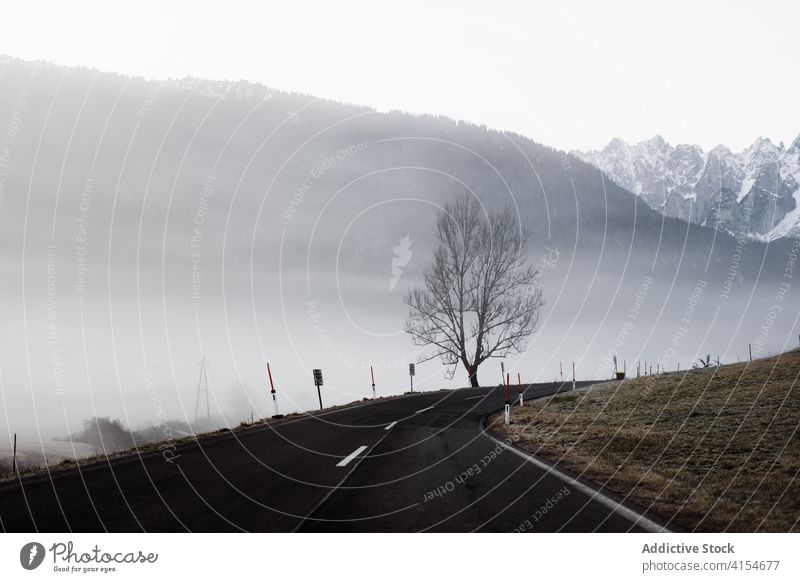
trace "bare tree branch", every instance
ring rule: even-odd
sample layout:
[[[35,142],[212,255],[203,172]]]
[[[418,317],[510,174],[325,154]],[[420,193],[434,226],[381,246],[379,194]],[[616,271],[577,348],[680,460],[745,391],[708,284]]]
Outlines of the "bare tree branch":
[[[451,376],[460,361],[468,371],[472,385],[477,386],[477,370],[481,363],[492,357],[501,357],[525,351],[528,338],[537,328],[543,303],[539,272],[526,264],[527,233],[520,229],[512,212],[508,209],[487,215],[476,199],[466,195],[444,207],[437,219],[436,231],[439,244],[434,253],[432,263],[424,274],[422,286],[409,291],[404,299],[410,310],[405,327],[415,345],[433,348],[418,361],[441,358]]]

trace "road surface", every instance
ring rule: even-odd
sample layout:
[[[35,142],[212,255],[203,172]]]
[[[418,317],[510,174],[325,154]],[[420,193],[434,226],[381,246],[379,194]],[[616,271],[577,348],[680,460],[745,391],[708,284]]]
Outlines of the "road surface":
[[[157,451],[0,484],[0,529],[11,532],[197,531],[340,532],[383,532],[640,531],[657,529],[658,518],[643,519],[633,506],[619,506],[612,494],[598,494],[592,485],[574,479],[501,444],[482,428],[487,415],[504,407],[504,391],[495,387],[423,393],[374,401],[316,416],[304,416],[203,440],[180,447],[172,464]],[[548,396],[560,390],[560,384],[539,384],[526,387],[525,399]]]

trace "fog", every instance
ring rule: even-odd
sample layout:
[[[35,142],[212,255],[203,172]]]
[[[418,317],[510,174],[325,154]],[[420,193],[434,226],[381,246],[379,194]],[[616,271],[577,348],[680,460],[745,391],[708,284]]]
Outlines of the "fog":
[[[202,400],[197,416],[225,426],[273,414],[266,367],[270,363],[281,413],[318,408],[311,369],[323,368],[325,406],[371,397],[370,366],[374,366],[378,396],[403,393],[409,388],[408,365],[423,356],[403,331],[405,291],[419,282],[432,253],[435,217],[442,203],[468,191],[489,209],[510,206],[519,212],[520,226],[531,230],[530,262],[541,267],[545,306],[527,353],[505,359],[506,369],[526,382],[553,381],[575,361],[578,379],[609,378],[614,354],[633,374],[638,361],[684,369],[708,354],[725,362],[748,358],[748,343],[758,357],[798,345],[798,291],[791,283],[798,245],[791,240],[764,244],[662,217],[583,163],[524,137],[439,118],[389,114],[272,91],[257,85],[194,81],[159,82],[11,60],[4,62],[0,92],[0,232],[2,284],[0,291],[0,441],[15,433],[32,442],[77,434],[90,417],[118,419],[126,429],[194,424],[201,357],[208,358],[209,411]],[[440,361],[418,363],[414,389],[457,388],[467,383],[462,369],[450,380]],[[478,373],[483,386],[500,382],[500,361],[488,361]]]

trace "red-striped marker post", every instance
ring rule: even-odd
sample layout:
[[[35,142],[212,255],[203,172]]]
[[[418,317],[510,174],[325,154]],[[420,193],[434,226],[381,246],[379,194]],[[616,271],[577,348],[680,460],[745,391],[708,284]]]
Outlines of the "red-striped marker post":
[[[267,363],[268,373],[270,383],[271,393],[273,401],[274,409],[274,416],[279,416],[279,411],[276,396],[276,391],[274,387],[273,379],[271,373],[270,365],[271,364]]]

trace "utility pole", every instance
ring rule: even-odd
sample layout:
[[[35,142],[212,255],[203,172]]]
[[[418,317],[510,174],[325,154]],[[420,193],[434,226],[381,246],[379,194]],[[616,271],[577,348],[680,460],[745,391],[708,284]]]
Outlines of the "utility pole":
[[[197,388],[195,414],[195,424],[198,420],[198,417],[201,393],[204,393],[206,406],[206,419],[210,418],[210,413],[208,389],[207,364],[204,353],[201,359],[200,365],[201,369]]]
[[[375,381],[374,374],[373,366],[370,366],[371,378],[372,387],[373,395],[373,399],[375,399],[376,395]]]
[[[748,344],[749,356],[749,361],[753,362],[752,361],[752,349],[751,344]]]
[[[17,463],[16,459],[17,453],[17,435],[18,434],[14,433],[13,438],[13,445],[12,468],[12,472],[16,477],[17,473]]]
[[[575,390],[576,386],[575,366],[574,360],[572,363],[572,390]]]
[[[559,362],[560,372],[560,376],[561,382],[563,385],[563,366],[562,362]]]
[[[518,371],[518,381],[519,401],[519,405],[520,407],[524,406],[523,393],[523,391],[521,381],[521,375]]]

